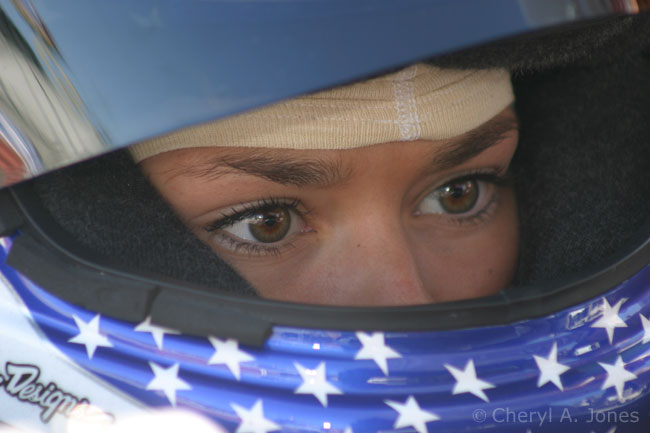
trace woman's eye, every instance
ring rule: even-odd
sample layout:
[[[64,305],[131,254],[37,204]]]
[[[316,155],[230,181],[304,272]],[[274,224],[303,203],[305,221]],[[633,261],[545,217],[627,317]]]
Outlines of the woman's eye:
[[[291,239],[297,234],[312,232],[312,228],[307,225],[302,217],[309,211],[297,200],[289,200],[270,198],[256,202],[240,204],[222,213],[222,217],[203,227],[203,231],[210,237],[206,241],[216,247],[221,247],[236,252],[252,253],[261,255],[268,254],[278,254],[285,248],[292,246]]]
[[[495,185],[485,181],[476,179],[462,179],[452,181],[438,188],[430,193],[420,202],[416,211],[419,214],[446,214],[460,216],[472,215],[477,214],[487,207],[493,200],[496,192]]]
[[[297,225],[295,220],[297,215],[285,207],[280,206],[252,212],[241,220],[221,229],[243,240],[251,242],[257,242],[267,244],[279,242],[294,231],[296,231]]]
[[[228,215],[224,213],[223,217],[203,227],[203,230],[209,234],[208,242],[213,245],[237,252],[251,253],[260,255],[281,253],[284,249],[293,246],[292,240],[295,234],[309,233],[314,230],[304,222],[303,215],[309,211],[297,209],[300,205],[297,200],[290,202],[276,202],[276,199],[270,199],[259,202],[243,204],[231,209]]]

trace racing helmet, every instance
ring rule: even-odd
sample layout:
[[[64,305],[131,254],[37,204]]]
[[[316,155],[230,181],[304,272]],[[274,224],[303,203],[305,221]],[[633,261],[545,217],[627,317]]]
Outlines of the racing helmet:
[[[38,431],[104,431],[122,418],[167,407],[186,409],[231,432],[447,432],[470,431],[539,432],[549,431],[646,432],[650,423],[650,146],[650,17],[644,0],[344,1],[221,1],[59,2],[55,5],[36,0],[5,2],[1,5],[0,175],[0,283],[2,334],[0,348],[0,421],[16,427]],[[508,68],[512,81],[521,137],[513,165],[521,234],[517,272],[512,285],[489,297],[427,305],[386,307],[317,306],[262,299],[254,287],[193,236],[143,176],[125,146],[295,96],[391,72],[416,62],[457,69]]]

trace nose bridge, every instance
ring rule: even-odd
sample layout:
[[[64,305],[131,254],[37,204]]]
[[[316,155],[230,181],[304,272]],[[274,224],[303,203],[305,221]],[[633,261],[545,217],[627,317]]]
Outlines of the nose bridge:
[[[346,234],[342,240],[341,251],[348,251],[342,258],[341,266],[351,275],[355,276],[352,280],[354,287],[348,288],[354,292],[354,303],[366,303],[366,305],[403,305],[429,303],[433,301],[423,284],[422,275],[412,247],[399,215],[389,215],[381,213],[374,213],[350,220],[355,222],[347,227]]]

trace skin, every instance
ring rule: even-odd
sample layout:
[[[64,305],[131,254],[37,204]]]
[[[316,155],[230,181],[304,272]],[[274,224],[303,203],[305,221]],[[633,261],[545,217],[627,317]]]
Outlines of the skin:
[[[473,298],[493,294],[506,287],[512,279],[518,254],[518,225],[516,204],[511,184],[495,185],[488,182],[480,183],[479,215],[464,215],[434,212],[422,205],[424,198],[451,180],[481,171],[505,175],[517,145],[517,130],[513,129],[500,135],[490,146],[459,164],[432,171],[431,161],[449,160],[450,149],[464,137],[437,141],[392,142],[348,150],[305,150],[247,149],[222,147],[181,149],[156,155],[142,162],[143,171],[194,233],[252,284],[264,298],[301,303],[356,306],[391,306],[424,304]],[[293,226],[288,236],[280,242],[262,245],[261,249],[234,247],[227,227],[211,232],[205,228],[243,203],[251,203],[270,198],[288,199],[290,203],[298,201],[297,214],[292,215]],[[238,169],[220,166],[220,162],[229,158],[249,158],[258,155],[278,159],[326,161],[337,168],[340,179],[326,184],[305,185],[279,182]],[[507,109],[496,118],[514,118],[513,110]],[[247,228],[246,221],[237,227]]]

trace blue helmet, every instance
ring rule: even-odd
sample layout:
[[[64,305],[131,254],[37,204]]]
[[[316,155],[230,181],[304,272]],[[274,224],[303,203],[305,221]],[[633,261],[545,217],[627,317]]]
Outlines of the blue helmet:
[[[0,421],[13,426],[38,431],[89,431],[151,409],[173,407],[197,413],[229,432],[455,432],[468,431],[531,432],[646,432],[650,423],[650,163],[647,114],[650,109],[650,22],[645,1],[421,0],[188,1],[84,2],[61,1],[55,5],[33,0],[0,4],[0,83],[0,237]],[[397,307],[338,307],[305,305],[260,299],[235,273],[192,242],[159,202],[139,206],[147,183],[119,149],[148,138],[294,96],[367,77],[424,59],[442,66],[467,68],[508,67],[512,73],[524,150],[518,156],[515,171],[522,229],[521,256],[515,285],[487,298],[428,305]],[[133,212],[144,214],[141,224],[131,218]],[[134,235],[125,237],[123,228],[133,226]]]

